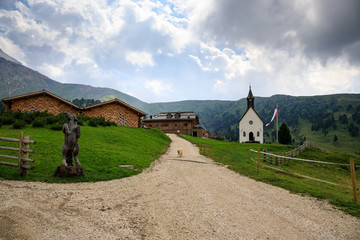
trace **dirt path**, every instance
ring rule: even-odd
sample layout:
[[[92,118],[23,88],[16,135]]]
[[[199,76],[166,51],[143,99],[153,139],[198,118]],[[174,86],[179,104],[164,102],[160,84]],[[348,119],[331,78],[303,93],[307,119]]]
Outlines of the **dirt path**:
[[[128,178],[106,182],[70,184],[58,184],[0,181],[0,239],[328,239],[360,239],[360,220],[333,209],[330,205],[323,202],[289,193],[288,191],[243,177],[198,154],[198,149],[176,135],[170,135],[173,141],[168,152],[164,155],[142,174]],[[178,159],[176,151],[180,147],[184,152],[183,158]]]

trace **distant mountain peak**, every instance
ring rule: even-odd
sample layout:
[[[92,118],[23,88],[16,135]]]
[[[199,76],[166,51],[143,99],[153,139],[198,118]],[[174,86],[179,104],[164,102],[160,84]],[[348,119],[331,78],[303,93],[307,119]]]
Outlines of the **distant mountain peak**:
[[[22,63],[8,55],[1,49],[0,50],[0,57],[12,62],[22,65],[23,65]]]

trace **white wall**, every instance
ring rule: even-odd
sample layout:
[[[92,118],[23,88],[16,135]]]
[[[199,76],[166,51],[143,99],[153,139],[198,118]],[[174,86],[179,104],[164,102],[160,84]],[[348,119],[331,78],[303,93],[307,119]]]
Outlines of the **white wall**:
[[[249,141],[250,132],[252,132],[254,137],[254,141],[259,141],[257,142],[263,143],[263,123],[262,121],[256,113],[254,109],[250,108],[248,110],[239,123],[239,142],[244,142]],[[252,121],[253,123],[252,125],[248,122]],[[246,136],[244,138],[243,134],[245,132]],[[257,136],[258,131],[259,132],[259,136]]]

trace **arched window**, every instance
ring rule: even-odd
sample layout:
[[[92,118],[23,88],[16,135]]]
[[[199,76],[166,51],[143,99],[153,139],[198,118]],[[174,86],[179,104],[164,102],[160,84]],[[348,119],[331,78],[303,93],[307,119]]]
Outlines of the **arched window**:
[[[257,131],[257,137],[260,137],[260,133],[261,132]]]
[[[243,134],[243,137],[246,137],[246,132],[244,130]]]

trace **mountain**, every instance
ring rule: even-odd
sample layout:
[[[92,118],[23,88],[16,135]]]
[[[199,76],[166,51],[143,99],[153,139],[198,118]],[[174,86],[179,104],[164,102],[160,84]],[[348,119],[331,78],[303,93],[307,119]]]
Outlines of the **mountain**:
[[[114,89],[94,87],[88,85],[74,84],[65,84],[55,81],[40,73],[15,62],[6,59],[0,56],[0,98],[3,98],[38,91],[45,89],[65,99],[70,100],[77,98],[85,98],[107,100],[117,98],[137,108],[142,109],[146,108],[147,103],[143,102],[138,99]]]
[[[96,99],[105,100],[117,98],[149,114],[155,114],[160,112],[187,111],[193,111],[199,116],[200,122],[211,134],[219,134],[232,141],[238,141],[238,122],[246,110],[246,96],[236,101],[204,100],[195,100],[161,103],[146,103],[136,98],[116,90],[108,88],[101,88],[78,84],[66,84],[60,83],[18,63],[4,53],[10,61],[0,56],[0,98],[18,95],[45,89],[63,98],[70,100],[77,98]],[[305,140],[313,140],[321,147],[334,150],[360,153],[360,138],[359,134],[360,122],[360,94],[338,94],[334,95],[314,96],[297,97],[285,95],[276,95],[269,97],[255,97],[255,109],[266,124],[271,119],[275,106],[279,104],[279,125],[284,121],[290,128],[294,144],[300,144]],[[275,142],[275,126],[273,122],[268,128],[264,128],[264,142]]]
[[[12,62],[22,65],[22,63],[20,62],[8,55],[0,49],[0,57]]]

